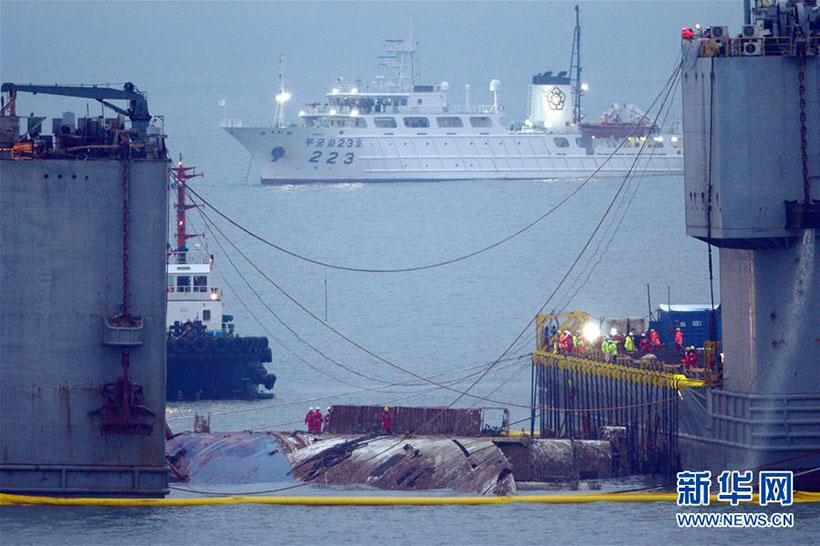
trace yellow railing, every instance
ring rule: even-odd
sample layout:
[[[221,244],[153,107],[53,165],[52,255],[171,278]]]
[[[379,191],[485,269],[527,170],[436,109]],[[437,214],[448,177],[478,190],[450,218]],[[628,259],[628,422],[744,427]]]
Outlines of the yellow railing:
[[[603,362],[576,355],[568,355],[537,350],[533,356],[533,363],[540,365],[549,366],[581,373],[587,375],[592,375],[606,377],[628,382],[671,387],[679,390],[691,387],[701,387],[706,385],[706,381],[699,379],[694,379],[681,374],[641,368],[618,363]]]
[[[569,313],[538,314],[536,317],[536,345],[539,350],[552,348],[545,344],[546,340],[544,334],[544,329],[549,327],[552,323],[556,328],[556,334],[568,329],[573,335],[580,331],[590,318],[589,314],[578,310],[574,310]],[[555,339],[549,338],[548,344],[551,344]]]

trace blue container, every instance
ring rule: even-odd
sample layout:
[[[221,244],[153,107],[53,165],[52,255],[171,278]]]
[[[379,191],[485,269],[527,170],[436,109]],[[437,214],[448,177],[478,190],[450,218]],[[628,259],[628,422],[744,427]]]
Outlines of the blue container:
[[[650,321],[649,327],[656,330],[665,346],[671,350],[674,346],[675,330],[680,327],[683,336],[684,346],[704,347],[704,342],[710,338],[712,316],[711,307],[707,305],[671,305],[661,304],[656,312],[656,320]],[[721,314],[719,306],[715,310],[715,331],[718,342],[722,337]]]

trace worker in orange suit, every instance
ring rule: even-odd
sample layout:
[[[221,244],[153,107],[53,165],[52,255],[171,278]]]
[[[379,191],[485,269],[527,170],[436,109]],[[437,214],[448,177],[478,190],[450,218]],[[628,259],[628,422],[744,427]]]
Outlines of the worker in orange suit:
[[[682,353],[684,349],[683,340],[683,335],[681,329],[678,327],[676,330],[674,339],[675,343],[675,352]]]
[[[650,330],[650,335],[651,347],[653,351],[659,351],[662,345],[661,341],[657,332],[653,329]]]
[[[324,419],[324,417],[319,407],[316,407],[314,414],[314,434],[321,434],[322,430],[322,426]]]

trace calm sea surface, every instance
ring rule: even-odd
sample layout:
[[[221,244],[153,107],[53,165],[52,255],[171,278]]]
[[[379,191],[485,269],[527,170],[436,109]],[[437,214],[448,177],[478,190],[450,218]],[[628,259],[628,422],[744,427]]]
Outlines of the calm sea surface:
[[[271,249],[217,220],[222,230],[282,289],[342,333],[390,362],[424,376],[453,372],[435,380],[462,380],[453,387],[461,390],[471,382],[469,368],[494,361],[501,355],[524,356],[534,348],[534,327],[528,325],[576,257],[623,180],[600,177],[545,220],[508,243],[468,260],[437,269],[401,274],[362,274],[317,267]],[[578,186],[581,181],[461,182],[321,185],[294,187],[262,187],[244,149],[218,129],[217,93],[185,94],[162,88],[152,91],[152,111],[167,112],[166,127],[173,150],[206,172],[206,179],[194,182],[198,192],[242,224],[284,247],[322,261],[364,268],[397,268],[438,262],[479,249],[525,226]],[[694,531],[676,529],[673,504],[653,504],[535,505],[429,508],[227,506],[188,508],[61,508],[7,507],[0,509],[0,537],[4,544],[132,544],[311,543],[349,544],[740,543],[812,543],[820,530],[820,504],[794,506],[795,530]],[[244,283],[212,237],[208,243],[224,279],[226,311],[234,315],[241,335],[269,335],[273,349],[277,399],[253,402],[225,401],[169,404],[168,419],[175,432],[191,428],[194,412],[211,413],[213,430],[276,429],[289,431],[299,426],[308,406],[338,403],[447,404],[457,395],[423,383],[357,349],[300,310],[235,252],[228,252],[257,294]],[[598,317],[647,316],[647,282],[651,290],[652,308],[667,300],[667,286],[673,303],[709,303],[706,245],[685,236],[682,177],[644,177],[627,184],[600,233],[547,309],[582,309]],[[526,406],[529,400],[529,370],[526,357],[500,363],[472,392],[498,400]],[[640,487],[641,481],[605,483],[607,490]],[[247,492],[274,486],[210,488],[224,492]],[[466,397],[458,405],[499,406]],[[331,494],[384,494],[359,490],[332,490]],[[512,408],[513,422],[529,415],[524,408]],[[324,494],[328,491],[303,488],[291,494]],[[194,230],[203,231],[202,219],[192,215]]]

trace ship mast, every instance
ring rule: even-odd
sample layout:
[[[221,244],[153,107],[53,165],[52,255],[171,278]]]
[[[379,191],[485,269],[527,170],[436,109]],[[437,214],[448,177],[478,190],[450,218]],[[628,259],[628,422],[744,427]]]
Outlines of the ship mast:
[[[581,29],[579,19],[579,6],[576,4],[574,9],[575,13],[576,22],[574,30],[573,44],[570,67],[570,80],[574,74],[575,81],[572,89],[573,101],[573,123],[576,124],[580,123],[582,118],[581,107],[581,97],[583,90],[581,82],[581,70],[580,51]]]
[[[283,128],[287,126],[287,122],[285,118],[284,110],[284,106],[291,96],[284,88],[284,76],[283,78],[284,64],[283,55],[280,55],[279,60],[279,91],[275,97],[276,107],[274,119],[274,127],[279,128]]]
[[[388,72],[387,92],[413,92],[416,74],[414,53],[416,52],[413,28],[411,21],[406,39],[385,39],[385,55],[381,55],[379,59],[386,59],[384,66]]]
[[[176,220],[176,230],[177,246],[176,251],[183,252],[186,250],[186,243],[188,239],[200,236],[202,234],[188,234],[186,228],[186,211],[199,206],[195,204],[187,204],[185,192],[187,181],[194,178],[203,176],[203,173],[194,173],[195,167],[184,167],[181,155],[178,166],[170,169],[172,177],[176,184],[177,196],[176,211],[177,215]]]

